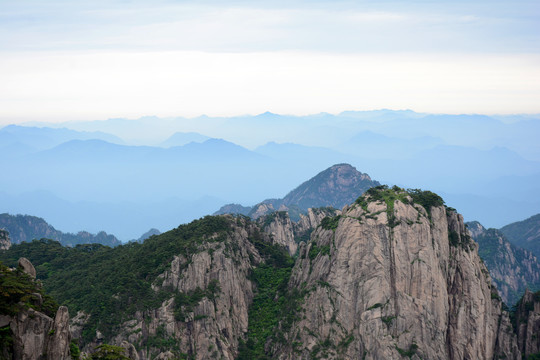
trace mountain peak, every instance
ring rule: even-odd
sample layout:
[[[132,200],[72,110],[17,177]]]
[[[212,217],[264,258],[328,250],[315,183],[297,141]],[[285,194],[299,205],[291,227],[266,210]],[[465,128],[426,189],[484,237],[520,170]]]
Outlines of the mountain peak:
[[[367,174],[359,172],[356,168],[349,164],[341,163],[332,166],[316,175],[316,176],[302,184],[285,196],[282,202],[286,205],[297,205],[302,209],[313,207],[331,206],[339,209],[348,204],[351,203],[369,188],[380,185],[380,183],[371,179]]]

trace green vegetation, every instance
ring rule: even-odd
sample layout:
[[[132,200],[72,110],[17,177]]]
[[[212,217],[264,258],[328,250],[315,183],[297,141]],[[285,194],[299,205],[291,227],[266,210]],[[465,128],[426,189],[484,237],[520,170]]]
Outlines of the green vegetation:
[[[106,344],[102,344],[95,349],[98,350],[91,354],[88,360],[131,360],[124,355],[126,350],[121,347]]]
[[[252,239],[267,262],[252,270],[251,278],[257,286],[256,293],[249,311],[249,323],[246,341],[240,340],[238,360],[259,359],[270,359],[270,355],[265,352],[264,346],[269,338],[279,343],[285,341],[284,334],[290,329],[298,311],[302,295],[296,290],[289,290],[287,286],[294,261],[283,248],[265,243],[260,243],[258,239]]]
[[[321,226],[322,228],[327,230],[331,230],[335,231],[338,226],[339,222],[340,218],[341,220],[341,215],[337,215],[339,216],[330,217],[326,217],[321,220]]]
[[[456,247],[461,246],[465,251],[469,251],[473,249],[473,246],[472,239],[469,235],[465,234],[460,235],[455,231],[449,228],[448,229],[448,239],[450,246]]]
[[[401,356],[405,356],[410,358],[416,353],[418,349],[418,345],[416,343],[412,343],[409,347],[409,349],[407,350],[402,349],[397,346],[397,345],[395,346],[397,351],[398,351]]]
[[[386,185],[382,185],[368,189],[362,196],[361,196],[356,200],[356,204],[360,205],[365,212],[368,212],[368,201],[383,202],[387,205],[387,214],[390,227],[393,227],[397,225],[394,214],[394,204],[396,200],[398,200],[406,204],[410,203],[409,196],[412,200],[412,203],[415,203],[424,207],[428,214],[428,216],[431,220],[431,208],[435,206],[443,206],[444,202],[442,198],[436,194],[430,191],[425,191],[418,189],[408,189],[406,190],[396,186],[390,188]]]
[[[79,348],[77,344],[73,339],[70,343],[70,352],[72,360],[79,360],[81,355],[80,349]]]
[[[33,279],[19,268],[12,270],[0,262],[0,314],[12,316],[22,311],[30,308],[42,312],[51,317],[54,317],[59,305],[48,295],[42,289]],[[41,297],[42,301],[38,298]]]
[[[13,352],[13,335],[9,324],[8,326],[2,327],[0,329],[0,349],[2,350],[0,353],[0,360],[6,360],[11,359]],[[7,358],[6,358],[2,355],[6,355],[9,357]]]
[[[396,316],[384,316],[380,319],[389,327],[396,318]]]
[[[367,308],[367,311],[382,307],[383,306],[385,306],[381,303],[375,303],[375,304]]]
[[[185,321],[185,316],[189,313],[193,311],[194,307],[196,307],[203,298],[207,298],[211,300],[215,299],[221,290],[219,286],[219,282],[216,280],[211,280],[207,287],[204,291],[198,287],[194,290],[188,293],[178,292],[177,293],[174,299],[174,306],[175,304],[174,313],[175,319],[179,321]]]
[[[317,246],[315,240],[311,245],[308,255],[311,260],[314,260],[319,254],[324,255],[329,255],[330,253],[330,247],[329,245],[325,245],[320,247]]]
[[[187,260],[184,267],[190,263],[192,255],[201,250],[203,242],[224,242],[231,229],[231,218],[208,216],[149,239],[142,244],[131,243],[112,248],[97,244],[79,245],[73,248],[62,247],[60,243],[50,240],[41,240],[12,246],[9,250],[0,253],[0,260],[13,265],[22,256],[28,258],[36,268],[38,276],[49,293],[62,304],[68,305],[71,314],[81,310],[91,315],[89,322],[83,331],[82,344],[91,341],[97,328],[108,338],[114,332],[116,327],[137,311],[158,307],[163,301],[171,296],[171,291],[154,291],[151,286],[158,276],[168,268],[175,255],[183,255]]]
[[[282,221],[286,221],[289,217],[287,211],[275,211],[263,217],[263,228],[265,228],[278,219]]]
[[[444,206],[444,200],[438,195],[430,191],[426,191],[419,189],[408,189],[407,192],[411,197],[414,203],[421,205],[427,212],[430,219],[431,219],[431,208],[434,207]]]

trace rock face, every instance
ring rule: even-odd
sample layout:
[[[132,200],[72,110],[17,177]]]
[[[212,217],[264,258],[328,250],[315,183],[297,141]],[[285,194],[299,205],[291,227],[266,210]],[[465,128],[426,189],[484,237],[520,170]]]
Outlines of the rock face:
[[[63,306],[59,307],[53,319],[45,314],[27,305],[20,303],[18,305],[19,309],[14,313],[0,314],[0,327],[3,327],[3,336],[6,336],[12,340],[8,342],[2,342],[2,345],[9,345],[0,351],[0,355],[3,359],[10,360],[71,360],[70,347],[71,336],[69,329],[69,315],[67,307]],[[28,260],[23,258],[19,263],[24,264],[23,271],[33,270],[35,275],[35,271],[32,265]],[[41,295],[37,293],[30,294],[35,298],[40,309],[42,300]],[[8,296],[13,296],[14,292],[10,292]],[[14,269],[8,271],[15,273]],[[36,284],[32,279],[31,284]],[[14,311],[12,306],[9,311]]]
[[[24,258],[20,258],[18,262],[19,267],[21,267],[23,271],[35,279],[36,275],[36,271],[34,267],[31,262],[27,259],[23,257]]]
[[[0,230],[0,250],[6,250],[10,248],[11,247],[11,243],[8,231],[1,229]]]
[[[520,359],[511,330],[507,333],[498,329],[507,317],[486,270],[477,253],[477,245],[471,240],[460,215],[441,206],[431,207],[428,211],[407,199],[403,202],[397,199],[392,207],[380,201],[345,208],[342,215],[318,228],[307,245],[301,245],[289,286],[303,292],[304,296],[298,318],[287,333],[287,343],[275,347],[276,356],[281,359],[348,358],[377,359],[398,359],[406,356],[417,359],[491,359],[495,356],[505,356],[509,359]]]
[[[240,225],[234,227],[225,240],[217,242],[210,241],[203,244],[196,254],[189,259],[179,256],[175,257],[169,269],[159,277],[161,284],[156,286],[154,290],[165,289],[172,289],[179,294],[164,301],[159,308],[144,313],[138,312],[121,327],[125,329],[112,340],[114,344],[125,347],[125,342],[133,344],[140,349],[137,355],[141,360],[158,358],[163,359],[173,359],[171,352],[169,357],[168,349],[154,348],[150,344],[154,341],[170,341],[175,344],[180,353],[189,354],[196,359],[209,359],[215,357],[232,360],[236,358],[239,341],[248,328],[248,309],[253,297],[254,286],[248,278],[251,268],[262,260],[258,252],[249,238],[261,235],[256,224],[249,225],[248,219],[239,219]]]
[[[304,241],[308,241],[312,231],[321,223],[322,219],[329,216],[332,217],[341,213],[341,211],[331,208],[309,208],[306,215],[300,213],[300,220],[294,223],[290,218],[288,212],[284,211],[274,212],[259,218],[258,224],[266,234],[268,234],[273,243],[287,248],[290,255],[295,255],[297,251],[299,242]]]
[[[511,307],[518,301],[527,288],[532,289],[540,289],[540,263],[536,257],[531,252],[511,244],[502,233],[502,232],[496,229],[485,229],[478,221],[466,224],[474,239],[479,245],[479,254],[486,264],[490,272],[491,277],[498,290],[504,302]]]
[[[527,290],[517,306],[515,317],[515,323],[518,336],[518,342],[519,348],[526,358],[533,354],[540,355],[540,337],[538,336],[540,333],[540,293],[533,293]]]
[[[187,358],[198,359],[233,359],[260,358],[262,354],[273,359],[502,359],[521,359],[521,351],[509,316],[483,262],[478,255],[478,245],[472,240],[461,215],[443,205],[443,200],[431,192],[409,191],[397,188],[376,187],[342,209],[310,209],[294,223],[287,212],[279,212],[253,220],[245,216],[207,217],[152,238],[141,244],[135,243],[113,249],[102,249],[97,255],[116,263],[123,258],[122,267],[132,259],[131,268],[142,268],[142,274],[133,285],[136,290],[146,288],[149,296],[142,307],[129,307],[139,293],[127,288],[128,275],[139,276],[137,272],[123,274],[126,281],[123,288],[130,296],[116,307],[119,315],[116,322],[95,322],[92,328],[86,326],[94,315],[91,308],[78,314],[71,330],[75,337],[89,329],[97,335],[89,348],[103,342],[123,347],[132,360]],[[532,343],[538,330],[532,326],[522,331]],[[294,261],[276,244],[298,254]],[[53,327],[51,318],[34,317],[48,326]],[[40,333],[34,336],[38,344],[49,344]],[[141,266],[145,258],[156,273]],[[116,290],[108,296],[121,299]],[[150,257],[159,252],[161,257]]]
[[[82,231],[76,234],[66,233],[57,230],[43,219],[38,217],[26,215],[12,215],[5,213],[0,215],[0,228],[6,229],[9,233],[13,244],[18,244],[22,242],[28,242],[37,239],[45,238],[58,241],[65,246],[74,246],[78,244],[98,243],[109,246],[116,246],[122,243],[112,235],[102,232],[95,235],[85,231]]]

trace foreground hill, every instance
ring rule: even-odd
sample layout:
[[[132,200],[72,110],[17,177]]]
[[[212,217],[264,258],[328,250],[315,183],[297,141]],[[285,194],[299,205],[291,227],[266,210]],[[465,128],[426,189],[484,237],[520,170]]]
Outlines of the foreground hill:
[[[276,210],[288,210],[293,214],[299,211],[305,213],[309,208],[330,207],[340,209],[344,206],[351,203],[368,189],[380,185],[380,183],[371,179],[368,175],[360,172],[354,167],[349,164],[336,164],[318,174],[314,177],[306,181],[290,192],[283,199],[268,199],[252,207],[246,207],[236,204],[229,204],[224,206],[213,215],[232,213],[238,213],[256,218]]]
[[[97,243],[109,246],[116,246],[122,243],[114,236],[106,233],[102,231],[95,235],[85,231],[81,231],[76,234],[68,233],[63,233],[47,223],[44,219],[38,217],[27,215],[12,215],[5,213],[0,215],[0,229],[5,229],[9,234],[12,244],[18,244],[22,242],[29,241],[36,239],[46,238],[58,241],[63,245],[68,246],[74,246],[78,244]]]
[[[1,259],[10,263],[23,254],[33,262],[46,288],[77,317],[72,322],[72,334],[86,350],[104,341],[133,351],[138,359],[259,359],[264,358],[287,359],[349,358],[364,359],[522,359],[510,319],[470,236],[460,215],[445,206],[441,198],[431,192],[405,191],[399,188],[375,187],[344,208],[342,213],[325,217],[322,212],[312,212],[302,219],[311,231],[302,237],[293,235],[293,241],[299,242],[299,256],[294,260],[279,243],[291,223],[286,212],[253,221],[248,217],[231,215],[207,217],[148,239],[142,244],[132,243],[112,248],[96,245],[81,245],[67,249],[56,242],[38,241],[16,245],[0,254]]]

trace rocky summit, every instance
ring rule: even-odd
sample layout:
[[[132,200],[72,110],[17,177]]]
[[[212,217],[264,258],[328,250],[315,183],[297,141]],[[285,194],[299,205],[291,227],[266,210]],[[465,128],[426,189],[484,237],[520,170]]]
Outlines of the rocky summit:
[[[275,211],[288,211],[292,217],[298,220],[297,213],[306,213],[309,208],[328,207],[339,209],[346,205],[351,203],[368,189],[380,185],[378,181],[372,180],[368,174],[362,173],[349,164],[336,164],[318,174],[291,191],[283,199],[267,199],[258,204],[251,207],[246,207],[236,204],[229,204],[225,205],[213,215],[232,213],[237,213],[249,216],[253,218],[257,218]]]
[[[286,211],[254,220],[248,217],[227,215],[207,217],[148,239],[142,244],[132,243],[112,248],[94,246],[63,248],[53,241],[16,245],[0,254],[3,261],[14,261],[15,256],[24,256],[31,260],[44,284],[78,315],[71,320],[71,335],[84,352],[90,353],[104,343],[121,347],[130,359],[386,359],[519,359],[536,351],[536,316],[530,319],[531,326],[521,332],[531,335],[524,341],[499,295],[460,214],[445,205],[440,197],[432,192],[377,186],[340,210],[312,209],[298,221],[292,221]],[[534,295],[525,307],[535,311]]]

